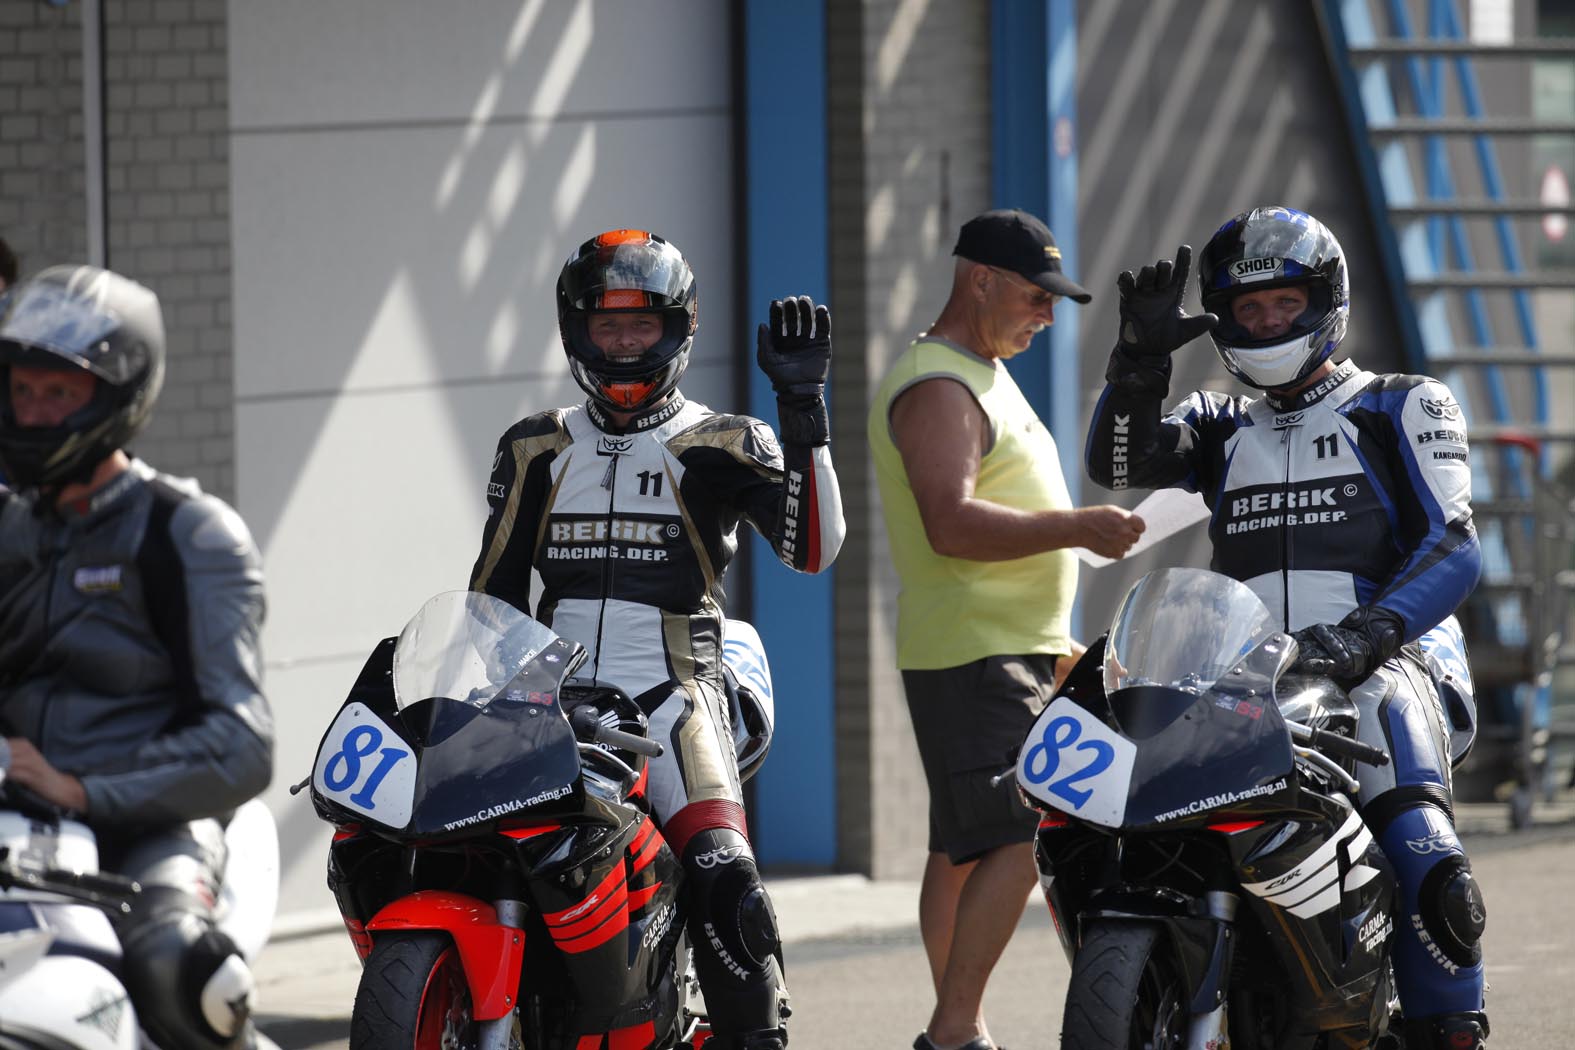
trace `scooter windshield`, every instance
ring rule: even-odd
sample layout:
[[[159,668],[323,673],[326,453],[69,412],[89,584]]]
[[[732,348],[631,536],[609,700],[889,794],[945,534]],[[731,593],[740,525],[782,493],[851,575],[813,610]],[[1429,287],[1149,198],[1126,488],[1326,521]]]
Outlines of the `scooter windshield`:
[[[435,698],[458,700],[479,708],[487,707],[528,664],[559,639],[545,626],[498,598],[475,591],[449,591],[431,598],[401,632],[393,656],[393,682],[396,704],[401,711],[416,703]]]
[[[1277,628],[1262,601],[1246,585],[1212,571],[1173,567],[1147,574],[1134,585],[1118,610],[1109,633],[1103,670],[1106,694],[1131,686],[1164,686],[1202,695]]]

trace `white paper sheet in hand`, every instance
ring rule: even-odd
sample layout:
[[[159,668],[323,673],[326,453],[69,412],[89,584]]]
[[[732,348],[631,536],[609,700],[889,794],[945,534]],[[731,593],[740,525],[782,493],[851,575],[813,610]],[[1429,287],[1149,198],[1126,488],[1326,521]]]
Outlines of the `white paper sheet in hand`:
[[[1176,488],[1157,489],[1131,511],[1145,521],[1145,532],[1127,553],[1129,558],[1144,551],[1158,542],[1208,517],[1210,512],[1201,495]],[[1111,564],[1114,560],[1080,547],[1073,550],[1081,561],[1093,567]]]

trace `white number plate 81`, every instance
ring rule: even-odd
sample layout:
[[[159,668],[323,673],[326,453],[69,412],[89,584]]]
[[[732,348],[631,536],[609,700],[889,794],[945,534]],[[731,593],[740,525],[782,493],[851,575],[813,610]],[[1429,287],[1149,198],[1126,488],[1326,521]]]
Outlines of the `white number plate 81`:
[[[313,786],[321,795],[394,829],[407,825],[413,806],[417,761],[403,740],[365,705],[352,702],[340,712],[321,745],[313,773]]]

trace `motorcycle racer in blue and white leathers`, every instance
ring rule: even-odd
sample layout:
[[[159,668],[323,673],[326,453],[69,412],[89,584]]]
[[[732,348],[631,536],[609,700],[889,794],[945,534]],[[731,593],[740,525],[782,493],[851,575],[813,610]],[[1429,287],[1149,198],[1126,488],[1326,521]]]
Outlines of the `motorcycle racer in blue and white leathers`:
[[[1200,256],[1199,277],[1205,314],[1189,317],[1181,308],[1192,250],[1119,278],[1121,329],[1087,439],[1086,460],[1091,479],[1109,489],[1178,487],[1201,494],[1211,510],[1212,568],[1249,585],[1299,642],[1301,671],[1329,675],[1346,687],[1361,713],[1360,739],[1390,754],[1390,766],[1361,766],[1359,802],[1365,818],[1396,870],[1399,892],[1394,961],[1398,991],[1411,1029],[1407,1045],[1470,1050],[1487,1036],[1481,945],[1486,910],[1452,820],[1450,724],[1417,642],[1436,628],[1459,636],[1452,614],[1477,583],[1481,559],[1471,513],[1469,457],[1462,413],[1446,385],[1421,375],[1375,374],[1333,359],[1348,327],[1349,291],[1344,256],[1334,235],[1313,216],[1284,207],[1261,207],[1233,217],[1217,231]],[[1197,390],[1165,413],[1172,351],[1210,329],[1218,354],[1232,375],[1264,393],[1258,399]]]

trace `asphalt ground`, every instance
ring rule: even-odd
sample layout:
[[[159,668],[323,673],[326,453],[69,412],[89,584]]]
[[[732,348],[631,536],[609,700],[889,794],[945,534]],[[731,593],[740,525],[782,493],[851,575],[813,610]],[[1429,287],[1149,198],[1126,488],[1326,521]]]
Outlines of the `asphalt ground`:
[[[862,875],[816,875],[812,877],[766,878],[794,980],[794,998],[812,991],[799,983],[807,975],[800,966],[864,951],[870,946],[917,946],[918,883],[899,880],[870,880]],[[261,1028],[284,1050],[326,1050],[344,1046],[361,968],[346,933],[327,914],[276,933],[256,964]],[[1473,804],[1459,808],[1454,820],[1472,856],[1536,849],[1537,845],[1575,841],[1575,799],[1537,805],[1531,828],[1511,830],[1507,804]],[[1047,937],[1048,917],[1030,902],[1023,921],[1040,938]],[[916,1004],[929,997],[922,968],[909,998]],[[890,1045],[906,1045],[913,1037],[908,1034]]]

